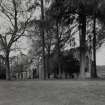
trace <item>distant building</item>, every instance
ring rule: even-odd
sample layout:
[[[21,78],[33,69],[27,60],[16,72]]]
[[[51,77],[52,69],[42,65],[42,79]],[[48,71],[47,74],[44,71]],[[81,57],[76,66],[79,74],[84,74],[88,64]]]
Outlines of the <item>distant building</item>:
[[[93,68],[93,50],[92,41],[91,40],[87,40],[86,44],[86,48],[84,49],[86,49],[85,58],[85,64],[84,62],[85,66],[85,75],[84,73],[85,78],[91,78],[91,72]],[[80,48],[78,47],[74,48],[71,49],[71,50],[75,58],[79,60],[80,62]]]
[[[36,67],[30,60],[30,58],[26,55],[22,53],[19,54],[19,55],[15,57],[11,66],[13,67],[11,67],[12,71],[12,77],[14,77],[14,78],[19,80],[24,79],[22,80],[27,79],[33,79],[33,71]],[[37,70],[36,73],[38,74]]]

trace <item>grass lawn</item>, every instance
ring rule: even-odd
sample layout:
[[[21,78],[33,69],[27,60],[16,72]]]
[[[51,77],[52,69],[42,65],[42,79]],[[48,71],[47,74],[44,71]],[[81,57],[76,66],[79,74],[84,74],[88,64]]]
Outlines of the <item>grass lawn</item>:
[[[105,81],[77,81],[69,80],[67,81],[10,81],[12,82],[4,81],[0,81],[0,105],[105,105]]]

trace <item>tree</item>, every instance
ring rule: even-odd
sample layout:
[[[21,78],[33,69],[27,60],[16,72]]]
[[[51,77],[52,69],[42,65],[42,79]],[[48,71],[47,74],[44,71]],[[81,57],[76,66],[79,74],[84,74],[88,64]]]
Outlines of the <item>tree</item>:
[[[94,62],[93,60],[94,64],[94,70],[92,70],[94,76],[92,77],[96,77],[97,76],[96,71],[96,41],[97,35],[96,37],[97,33],[96,27],[97,21],[95,20],[98,20],[104,22],[104,14],[103,14],[105,9],[104,8],[104,2],[105,4],[104,0],[100,1],[101,0],[90,0],[92,1],[88,0],[63,0],[63,5],[60,4],[62,4],[62,1],[60,1],[54,0],[56,1],[52,4],[54,5],[56,5],[51,7],[54,8],[51,10],[55,10],[53,11],[55,12],[51,11],[53,15],[56,19],[55,19],[56,21],[58,17],[56,16],[60,16],[61,17],[57,20],[61,20],[63,16],[63,24],[65,21],[68,25],[69,24],[74,20],[78,23],[77,25],[79,26],[78,31],[79,29],[80,45],[80,77],[82,78],[86,77],[85,76],[84,72],[85,74],[86,64],[86,54],[87,48],[86,50],[87,46],[86,44],[87,42],[87,23],[88,25],[87,19],[91,18],[91,21],[93,21],[93,32],[91,32],[93,41],[93,48]],[[63,9],[63,15],[62,12],[62,7]],[[56,8],[57,7],[58,7],[60,8],[57,8],[57,11]],[[62,15],[59,14],[61,13]],[[57,32],[58,34],[58,29]],[[60,7],[61,6],[61,9]],[[72,17],[74,18],[71,18]],[[57,24],[56,25],[57,27]]]
[[[60,12],[63,5],[63,1],[54,0],[51,5],[47,12],[50,17],[53,21],[54,24],[52,25],[56,27],[55,31],[56,29],[56,39],[55,37],[56,41],[56,46],[55,44],[57,52],[58,64],[58,70],[59,72],[58,71],[60,77],[61,75],[61,70],[60,57],[61,54],[59,53],[61,53],[60,48],[61,50],[60,45],[60,36],[61,38],[60,31],[60,26],[62,18],[61,19],[62,12]]]
[[[21,37],[25,35],[25,31],[27,27],[28,23],[31,18],[31,14],[29,12],[28,14],[27,7],[25,4],[27,2],[22,2],[21,0],[17,1],[15,0],[11,0],[7,1],[9,0],[4,1],[6,0],[1,0],[0,9],[1,14],[5,20],[6,21],[8,21],[9,25],[7,23],[8,27],[5,31],[5,33],[0,34],[0,41],[2,49],[3,54],[4,54],[3,56],[5,60],[6,68],[6,79],[9,80],[11,79],[10,68],[10,61],[9,63],[10,52],[13,50],[11,50],[14,43],[18,41],[17,40]]]
[[[105,15],[103,13],[105,10],[105,8],[103,8],[103,4],[105,4],[105,1],[104,0],[99,2],[98,0],[95,0],[95,4],[96,4],[94,8],[93,15],[93,59],[94,57],[93,63],[94,69],[92,71],[92,76],[93,78],[97,78],[97,74],[96,63],[96,46],[97,48],[96,44],[97,46],[97,40],[96,42],[97,38],[97,32],[96,28],[97,18],[99,21],[104,22],[104,19]],[[102,33],[101,35],[98,36],[102,37]],[[101,19],[102,20],[100,20],[100,19]]]
[[[43,47],[42,45],[43,49],[43,66],[44,74],[44,78],[45,80],[47,75],[46,72],[46,64],[45,61],[46,63],[45,58],[46,60],[45,55],[45,42],[44,29],[44,23],[43,25],[44,21],[44,9],[43,4],[44,6],[43,1],[44,0],[41,0],[41,22],[42,20],[41,27],[41,33],[42,39],[42,43]]]
[[[104,6],[105,1],[104,3],[104,0],[103,1],[97,0],[90,0],[92,1],[88,0],[69,0],[68,2],[70,3],[67,3],[71,5],[69,6],[73,8],[68,9],[68,13],[67,11],[68,15],[70,12],[70,10],[72,10],[71,13],[76,14],[78,14],[79,20],[78,18],[79,22],[80,38],[80,62],[81,60],[80,65],[80,69],[82,77],[84,77],[85,65],[85,52],[86,52],[84,48],[86,48],[86,34],[87,36],[86,32],[87,34],[86,25],[87,19],[92,17],[93,23],[93,33],[90,34],[93,34],[93,48],[94,62],[93,60],[94,64],[94,70],[91,71],[94,72],[93,75],[93,77],[97,77],[96,70],[96,34],[97,36],[96,30],[97,32],[96,27],[96,21],[97,19],[103,21],[104,23],[104,14],[103,14],[104,12],[103,11],[105,10],[103,4]]]
[[[93,21],[93,59],[94,57],[93,61],[93,65],[94,67],[92,71],[92,76],[93,78],[97,78],[96,63],[96,18],[94,14]]]
[[[86,16],[87,16],[86,12],[87,12],[85,8],[87,8],[84,6],[86,6],[85,2],[81,0],[68,0],[70,1],[65,0],[66,6],[65,5],[65,9],[64,13],[65,12],[64,19],[64,21],[65,19],[67,24],[72,24],[75,19],[77,21],[79,25],[78,24],[79,28],[78,27],[79,31],[80,43],[80,77],[83,78],[84,78],[85,67],[85,63],[86,59],[85,60],[86,48]],[[76,15],[78,16],[75,16]]]
[[[84,13],[85,11],[84,12],[84,7],[82,7],[82,3],[80,7],[79,18],[79,28],[80,34],[79,32],[80,36],[80,74],[81,78],[84,78],[85,66],[85,60],[86,62],[85,56],[86,51],[85,47],[86,49],[85,43],[86,45],[86,14]]]

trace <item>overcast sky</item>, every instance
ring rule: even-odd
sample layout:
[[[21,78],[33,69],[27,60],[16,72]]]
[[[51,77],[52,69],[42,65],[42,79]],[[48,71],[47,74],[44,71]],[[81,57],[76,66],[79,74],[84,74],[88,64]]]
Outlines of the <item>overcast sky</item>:
[[[97,50],[96,59],[97,65],[105,65],[105,45],[103,46]]]

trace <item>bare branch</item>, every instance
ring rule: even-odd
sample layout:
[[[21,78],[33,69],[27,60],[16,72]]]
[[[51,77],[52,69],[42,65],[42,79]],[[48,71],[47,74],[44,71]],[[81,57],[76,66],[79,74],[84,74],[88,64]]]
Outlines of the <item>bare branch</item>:
[[[6,10],[4,7],[5,6],[0,5],[2,10],[1,11],[8,19],[13,27],[14,27],[14,25],[12,21],[12,18],[8,15],[11,15],[11,13],[7,11]],[[13,16],[13,15],[12,14],[12,16]]]

